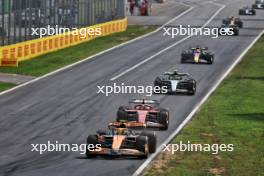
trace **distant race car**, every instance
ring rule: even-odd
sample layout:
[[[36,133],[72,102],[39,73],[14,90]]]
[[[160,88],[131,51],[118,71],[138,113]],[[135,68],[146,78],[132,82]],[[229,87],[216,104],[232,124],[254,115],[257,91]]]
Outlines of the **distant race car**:
[[[196,81],[192,78],[190,74],[186,73],[180,73],[176,70],[175,70],[171,72],[166,72],[156,78],[154,82],[154,85],[159,87],[166,86],[167,88],[168,93],[186,93],[192,95],[194,95],[196,91]]]
[[[264,0],[257,0],[254,2],[256,3],[252,5],[252,8],[255,9],[264,9]]]
[[[235,25],[239,27],[239,28],[243,28],[243,22],[239,17],[235,17],[231,16],[232,17],[229,17],[225,19],[223,19],[222,23],[226,25]]]
[[[251,7],[244,7],[241,9],[239,9],[239,15],[256,15],[256,10]]]
[[[167,130],[169,125],[169,112],[167,109],[160,107],[159,102],[155,100],[135,99],[134,99],[129,102],[129,106],[120,106],[117,112],[117,115],[116,122],[110,123],[109,126],[115,126],[113,127],[119,126],[122,124],[129,128],[158,128],[162,130]]]
[[[252,4],[252,8],[255,9],[264,9],[264,2],[262,3],[260,3]]]
[[[222,25],[219,29],[219,35],[228,36],[238,36],[239,34],[239,27],[236,25],[228,24],[230,25],[226,24],[222,24]]]
[[[94,146],[100,145],[100,149],[95,150],[91,150],[87,147],[86,154],[87,158],[91,158],[95,157],[99,155],[118,156],[130,156],[142,158],[147,158],[150,153],[155,153],[156,149],[156,136],[154,132],[146,132],[148,131],[138,132],[132,131],[122,126],[118,128],[111,128],[108,130],[100,130],[94,135],[89,135],[87,139],[87,146]]]
[[[207,47],[204,48],[198,47],[194,48],[191,48],[182,52],[181,57],[181,63],[201,63],[212,64],[214,61],[214,54],[210,52],[209,52]]]

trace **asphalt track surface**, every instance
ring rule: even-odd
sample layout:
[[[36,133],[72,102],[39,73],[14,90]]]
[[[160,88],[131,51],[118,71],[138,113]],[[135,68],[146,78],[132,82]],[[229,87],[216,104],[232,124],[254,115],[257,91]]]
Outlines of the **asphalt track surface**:
[[[73,143],[80,144],[84,143],[88,134],[93,134],[99,129],[105,128],[109,122],[114,121],[117,108],[121,105],[126,104],[130,98],[139,98],[144,95],[112,95],[108,97],[97,94],[97,85],[113,84],[110,79],[153,55],[159,51],[186,37],[184,36],[172,39],[162,36],[163,30],[142,39],[106,53],[79,65],[70,68],[8,93],[0,96],[0,152],[0,176],[40,176],[44,175],[55,176],[73,176],[96,175],[101,176],[105,175],[114,176],[132,175],[145,160],[122,158],[114,159],[104,158],[88,159],[76,152],[53,152],[40,155],[35,152],[31,152],[31,144],[44,143],[57,140],[61,143]],[[191,96],[169,95],[171,96],[156,95],[151,98],[160,100],[163,107],[169,108],[171,113],[170,126],[168,130],[157,132],[158,144],[162,143],[186,117],[195,106],[206,94],[222,75],[264,28],[264,11],[258,10],[257,16],[244,17],[245,28],[241,30],[240,36],[234,37],[222,37],[215,39],[208,37],[192,37],[186,40],[115,80],[119,85],[123,82],[129,85],[152,85],[155,77],[165,71],[176,68],[182,71],[191,73],[198,83],[197,95]],[[195,6],[191,11],[175,21],[171,22],[171,26],[180,24],[201,26],[207,22],[220,7],[215,4],[202,1],[188,0],[187,4]],[[202,46],[208,46],[215,54],[215,63],[211,65],[180,64],[180,54],[182,50],[198,44]],[[232,15],[236,15],[239,7],[250,3],[246,0],[223,0],[218,2],[227,5],[212,21],[208,26],[219,26],[222,18]]]

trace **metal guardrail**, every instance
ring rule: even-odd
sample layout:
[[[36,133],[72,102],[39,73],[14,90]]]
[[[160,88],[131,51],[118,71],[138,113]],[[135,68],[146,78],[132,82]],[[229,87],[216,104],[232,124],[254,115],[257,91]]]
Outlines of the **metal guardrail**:
[[[48,25],[55,28],[55,27],[80,28],[94,25],[95,24],[101,23],[113,20],[121,19],[125,17],[124,0],[0,0],[0,46],[3,46],[17,43],[34,39],[39,38],[39,36],[31,36],[32,28],[42,28]]]

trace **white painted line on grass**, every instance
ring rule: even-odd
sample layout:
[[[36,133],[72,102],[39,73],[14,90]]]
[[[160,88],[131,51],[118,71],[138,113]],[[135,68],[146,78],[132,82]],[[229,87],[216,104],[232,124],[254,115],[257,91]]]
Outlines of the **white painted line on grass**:
[[[210,96],[216,89],[227,76],[233,69],[242,59],[254,44],[259,40],[262,35],[264,35],[264,29],[254,40],[234,62],[228,69],[220,78],[216,83],[205,96],[194,108],[184,121],[180,124],[177,128],[162,144],[167,144],[171,142],[179,132],[183,129],[186,124],[190,121],[197,111]],[[141,174],[144,170],[151,162],[154,158],[158,156],[158,155],[163,149],[162,145],[161,145],[154,154],[151,155],[138,169],[134,172],[132,176],[137,176]]]
[[[194,34],[190,35],[180,40],[173,44],[158,52],[144,60],[133,66],[124,71],[117,75],[111,78],[110,81],[114,81],[119,78],[131,71],[135,69],[140,66],[156,57],[170,49],[180,44],[186,40],[190,38],[195,35],[192,35]],[[208,25],[219,13],[221,11],[227,6],[219,4],[216,3],[212,3],[218,6],[221,6],[221,8],[216,11],[212,17],[211,15],[211,18],[201,27],[202,29]]]

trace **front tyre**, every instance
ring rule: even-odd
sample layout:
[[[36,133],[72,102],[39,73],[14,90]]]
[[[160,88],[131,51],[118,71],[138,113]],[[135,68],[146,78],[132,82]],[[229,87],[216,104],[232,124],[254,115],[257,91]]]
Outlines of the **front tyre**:
[[[148,141],[148,145],[149,153],[154,153],[156,152],[156,148],[157,142],[156,136],[154,132],[143,131],[140,135],[140,136],[145,137],[147,137]]]
[[[136,149],[144,153],[145,154],[139,157],[141,158],[147,158],[149,154],[149,149],[148,138],[147,136],[143,136],[139,135],[141,136],[137,137],[136,142]]]
[[[181,57],[181,62],[182,64],[185,63],[186,58],[186,54],[182,54]]]
[[[214,56],[212,54],[209,58],[209,59],[208,63],[211,64],[213,64],[214,60]]]
[[[158,122],[164,126],[159,128],[161,129],[159,130],[167,130],[169,126],[169,111],[165,109],[163,109],[160,111],[160,115],[158,117]]]
[[[123,122],[128,120],[128,116],[126,110],[125,112],[125,108],[121,106],[121,108],[120,106],[117,112],[117,116],[116,121],[119,122]]]
[[[191,89],[189,91],[189,95],[195,95],[196,91],[196,82],[193,82],[192,85]]]

